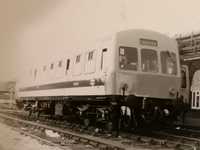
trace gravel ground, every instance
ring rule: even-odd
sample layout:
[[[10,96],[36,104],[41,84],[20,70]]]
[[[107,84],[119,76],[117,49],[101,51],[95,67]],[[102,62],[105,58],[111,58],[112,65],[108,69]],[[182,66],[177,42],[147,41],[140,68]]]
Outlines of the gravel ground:
[[[23,135],[16,131],[12,128],[3,124],[0,121],[0,150],[61,150],[60,148],[47,145],[43,144],[40,142],[30,137]],[[66,148],[66,150],[71,150],[71,148]]]

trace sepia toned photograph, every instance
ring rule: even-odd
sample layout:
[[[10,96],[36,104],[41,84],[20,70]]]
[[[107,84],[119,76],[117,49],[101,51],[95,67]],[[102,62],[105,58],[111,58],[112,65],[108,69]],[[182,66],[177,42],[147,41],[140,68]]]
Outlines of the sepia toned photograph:
[[[0,122],[0,150],[196,150],[200,149],[200,12],[200,1],[196,0],[187,1],[181,0],[150,0],[35,0],[0,0]]]

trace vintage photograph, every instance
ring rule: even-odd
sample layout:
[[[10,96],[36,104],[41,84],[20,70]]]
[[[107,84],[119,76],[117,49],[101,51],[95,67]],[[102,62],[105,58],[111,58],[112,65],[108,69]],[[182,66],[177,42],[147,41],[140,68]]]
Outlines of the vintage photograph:
[[[0,150],[196,150],[200,149],[200,12],[200,1],[196,0],[187,1],[181,0],[150,0],[35,0],[0,0],[0,122]]]

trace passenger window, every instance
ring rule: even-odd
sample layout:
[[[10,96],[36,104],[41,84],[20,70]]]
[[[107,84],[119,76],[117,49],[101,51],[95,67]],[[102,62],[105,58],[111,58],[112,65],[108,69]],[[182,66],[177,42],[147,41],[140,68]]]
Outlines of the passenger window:
[[[37,69],[35,69],[34,72],[34,79],[36,79],[37,73]]]
[[[69,70],[70,63],[70,59],[67,59],[66,70]]]
[[[76,64],[80,62],[81,55],[77,55],[76,60]]]
[[[155,50],[147,49],[142,49],[141,51],[141,55],[142,71],[145,72],[150,72],[154,73],[158,72],[158,61],[157,52]]]
[[[161,61],[162,73],[174,75],[178,74],[177,73],[177,65],[176,54],[172,52],[166,51],[164,51],[160,53],[161,55]]]
[[[66,69],[65,73],[66,75],[69,69],[70,63],[70,59],[67,59],[66,65]]]
[[[194,97],[192,98],[193,100],[192,104],[194,108],[195,106],[195,102],[196,96],[194,91],[192,95]]]
[[[92,51],[88,53],[88,61],[92,61],[93,57],[93,55],[94,51]]]
[[[137,48],[131,47],[120,47],[119,50],[119,65],[120,69],[127,70],[137,70],[138,68],[138,55]]]
[[[85,73],[90,73],[95,72],[96,65],[95,61],[96,63],[95,58],[95,53],[96,55],[95,50],[94,50],[92,51],[91,51],[87,53],[86,52],[86,57],[87,59],[85,63]]]
[[[62,61],[59,61],[58,63],[58,67],[62,67]]]
[[[47,71],[46,70],[46,66],[43,66],[43,72]]]
[[[79,75],[83,72],[84,68],[84,62],[85,64],[84,59],[85,58],[81,56],[81,54],[79,55],[77,55],[75,59],[75,65],[73,67],[73,75]]]
[[[29,72],[30,76],[32,76],[32,68]]]
[[[196,104],[197,109],[199,106],[199,94],[197,97]]]
[[[53,62],[50,66],[50,69],[53,70],[54,66]]]

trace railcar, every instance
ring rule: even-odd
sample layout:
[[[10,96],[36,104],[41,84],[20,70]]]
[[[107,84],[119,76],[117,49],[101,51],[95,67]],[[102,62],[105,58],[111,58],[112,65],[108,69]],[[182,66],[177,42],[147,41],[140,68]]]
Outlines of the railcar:
[[[67,52],[64,58],[33,68],[26,80],[18,84],[18,101],[28,104],[34,104],[38,110],[47,110],[52,114],[60,114],[64,115],[69,113],[76,114],[83,116],[85,125],[91,123],[91,119],[98,120],[102,120],[109,122],[111,117],[118,118],[119,114],[124,118],[122,125],[127,126],[137,125],[141,120],[150,121],[172,114],[174,101],[176,101],[177,93],[180,87],[180,68],[179,55],[176,41],[167,36],[153,31],[137,29],[135,30],[132,29],[118,32],[94,44],[95,46],[85,48],[75,55],[68,56]],[[120,108],[120,113],[115,111],[117,107]]]

